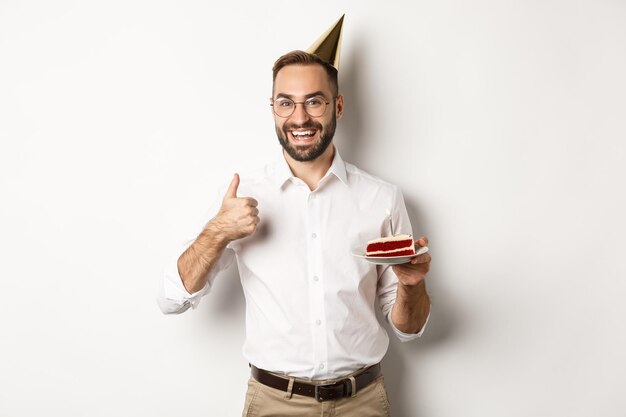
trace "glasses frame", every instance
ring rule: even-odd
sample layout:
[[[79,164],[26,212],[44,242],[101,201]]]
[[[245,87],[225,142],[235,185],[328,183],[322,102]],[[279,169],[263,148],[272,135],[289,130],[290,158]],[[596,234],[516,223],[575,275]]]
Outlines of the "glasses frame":
[[[317,96],[310,97],[305,100],[301,102],[296,102],[290,98],[286,97],[280,97],[284,99],[291,101],[294,105],[292,112],[286,116],[282,116],[276,113],[274,104],[279,99],[272,100],[270,104],[272,108],[273,113],[278,117],[285,119],[291,117],[295,112],[297,105],[299,104],[303,105],[303,109],[306,114],[311,117],[322,117],[325,113],[327,108],[331,101],[325,101],[326,99],[325,97],[316,95]],[[318,116],[314,116],[309,113],[303,103],[313,98],[323,98],[322,102],[325,104],[324,111]],[[338,96],[333,96],[331,99],[334,103]]]

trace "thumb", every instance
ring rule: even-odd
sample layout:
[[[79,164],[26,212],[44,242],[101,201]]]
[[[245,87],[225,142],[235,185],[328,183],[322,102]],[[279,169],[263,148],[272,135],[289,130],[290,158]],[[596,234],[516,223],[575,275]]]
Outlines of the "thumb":
[[[224,197],[224,199],[229,198],[237,198],[237,191],[240,181],[239,175],[235,172],[233,179],[230,184],[228,188]]]

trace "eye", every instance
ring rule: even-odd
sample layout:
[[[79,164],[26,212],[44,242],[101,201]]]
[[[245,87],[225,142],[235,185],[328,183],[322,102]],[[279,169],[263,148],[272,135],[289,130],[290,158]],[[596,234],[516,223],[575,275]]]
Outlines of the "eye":
[[[317,107],[321,106],[324,102],[322,98],[318,97],[313,97],[306,100],[305,105],[309,107]]]
[[[293,107],[294,103],[291,100],[287,99],[280,99],[275,101],[275,105],[279,107],[286,108],[288,108]]]

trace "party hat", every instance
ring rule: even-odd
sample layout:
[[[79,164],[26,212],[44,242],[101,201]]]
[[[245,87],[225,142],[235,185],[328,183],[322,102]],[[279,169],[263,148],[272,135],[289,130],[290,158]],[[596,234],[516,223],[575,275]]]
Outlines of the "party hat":
[[[345,14],[319,38],[305,51],[307,52],[316,55],[336,69],[339,70],[339,62],[341,46],[341,42],[343,22]]]

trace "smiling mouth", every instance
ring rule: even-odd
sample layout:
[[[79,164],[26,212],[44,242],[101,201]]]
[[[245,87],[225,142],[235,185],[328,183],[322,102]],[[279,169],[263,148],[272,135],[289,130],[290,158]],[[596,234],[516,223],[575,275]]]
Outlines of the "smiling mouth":
[[[305,144],[310,142],[315,139],[317,133],[317,129],[302,129],[298,130],[289,130],[289,134],[294,142],[298,144]]]

